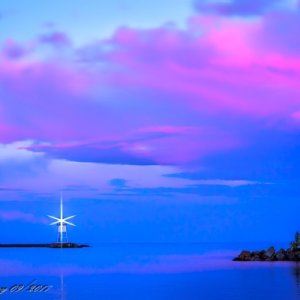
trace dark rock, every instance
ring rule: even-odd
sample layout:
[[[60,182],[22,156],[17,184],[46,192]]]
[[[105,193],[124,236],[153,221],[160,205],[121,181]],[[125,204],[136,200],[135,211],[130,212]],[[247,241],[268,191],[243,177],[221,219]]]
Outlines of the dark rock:
[[[300,252],[298,251],[296,252],[295,253],[295,257],[296,261],[300,261]]]
[[[273,258],[271,257],[275,256],[275,251],[274,247],[270,247],[265,253],[265,256],[268,258]]]
[[[249,251],[244,251],[246,250],[242,251],[238,257],[240,261],[249,261],[251,258],[251,252]]]
[[[290,250],[288,250],[287,253],[287,260],[290,261],[296,261],[296,253],[294,251]]]
[[[253,256],[251,259],[251,261],[263,261],[263,259],[259,256]]]
[[[287,257],[286,256],[286,251],[284,249],[280,249],[280,250],[276,252],[275,256],[276,260],[281,261],[285,261]]]
[[[240,255],[233,259],[236,261],[300,261],[300,234],[298,230],[295,235],[295,240],[290,243],[290,247],[286,250],[282,248],[278,251],[276,251],[274,247],[270,247],[270,248],[266,250],[256,251],[252,251],[243,250],[240,254]]]
[[[286,250],[285,249],[281,249],[277,251],[273,248],[275,247],[271,247],[267,250],[255,251],[250,252],[252,251],[243,250],[237,257],[232,260],[237,261],[300,261],[300,249],[292,249],[290,248]]]
[[[259,256],[260,260],[264,260],[266,257],[265,253],[267,252],[265,250],[261,250],[260,252],[259,250]]]
[[[276,259],[275,255],[276,253],[275,249],[273,248],[275,247],[271,247],[266,251],[265,251],[263,255],[263,259],[266,261],[275,261]]]

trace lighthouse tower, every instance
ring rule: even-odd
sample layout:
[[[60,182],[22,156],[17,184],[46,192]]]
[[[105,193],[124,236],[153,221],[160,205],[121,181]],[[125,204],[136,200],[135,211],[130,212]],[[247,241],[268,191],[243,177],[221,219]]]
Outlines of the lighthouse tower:
[[[57,242],[63,244],[61,243],[66,243],[68,242],[67,229],[67,225],[75,226],[76,225],[68,221],[69,220],[74,217],[75,217],[75,215],[64,218],[63,205],[63,199],[61,194],[60,203],[60,216],[59,218],[52,216],[49,215],[47,216],[55,220],[56,221],[50,224],[51,225],[57,225]]]

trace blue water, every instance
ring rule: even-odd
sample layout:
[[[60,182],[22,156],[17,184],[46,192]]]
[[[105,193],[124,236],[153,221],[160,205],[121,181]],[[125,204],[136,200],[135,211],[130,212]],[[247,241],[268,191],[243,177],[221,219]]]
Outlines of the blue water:
[[[0,299],[64,299],[68,300],[87,299],[139,299],[164,299],[181,300],[195,299],[199,300],[266,299],[300,299],[300,264],[275,262],[271,263],[263,262],[233,262],[232,258],[244,248],[251,250],[265,248],[265,245],[184,244],[97,244],[90,248],[74,249],[0,249]],[[16,286],[23,289],[18,292],[14,291]],[[44,287],[48,287],[47,291],[38,291]],[[37,290],[30,292],[30,288]]]

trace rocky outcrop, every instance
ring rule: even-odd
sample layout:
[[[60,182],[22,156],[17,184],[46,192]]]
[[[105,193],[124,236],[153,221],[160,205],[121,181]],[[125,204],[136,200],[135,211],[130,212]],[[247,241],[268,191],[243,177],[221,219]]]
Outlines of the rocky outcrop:
[[[294,249],[290,248],[285,250],[286,249],[281,249],[277,251],[276,251],[274,247],[270,247],[270,248],[266,250],[256,251],[251,251],[243,250],[237,257],[232,260],[237,261],[300,261],[300,249]]]

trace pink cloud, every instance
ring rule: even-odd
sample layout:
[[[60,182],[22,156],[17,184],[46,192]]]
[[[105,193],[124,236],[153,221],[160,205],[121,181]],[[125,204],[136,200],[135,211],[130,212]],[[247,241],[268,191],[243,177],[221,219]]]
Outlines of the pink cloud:
[[[136,131],[139,133],[161,133],[172,134],[183,133],[196,132],[200,131],[200,128],[191,127],[185,126],[159,126],[155,127],[152,127],[142,128]]]
[[[59,66],[47,63],[22,61],[18,62],[2,59],[3,68],[0,72],[0,78],[6,83],[4,93],[6,93],[4,101],[0,105],[0,112],[3,116],[1,126],[4,131],[0,138],[2,142],[25,139],[42,141],[41,145],[33,146],[36,151],[49,151],[53,155],[64,152],[68,152],[67,157],[87,160],[86,155],[93,161],[112,162],[140,164],[167,164],[182,163],[195,160],[200,156],[221,149],[226,149],[236,145],[235,138],[224,135],[217,141],[213,138],[220,134],[213,127],[185,126],[174,124],[170,125],[165,121],[167,113],[152,114],[149,119],[147,107],[151,106],[153,99],[142,99],[143,109],[130,111],[131,102],[124,103],[130,107],[124,109],[123,99],[112,99],[107,103],[94,99],[93,89],[97,79],[91,76],[89,71],[80,72],[68,66]],[[119,125],[119,117],[126,114],[126,121]],[[162,122],[155,120],[158,118],[164,120],[165,125],[158,125]],[[177,147],[178,143],[184,143],[186,147]],[[168,149],[172,147],[172,154]],[[180,118],[176,123],[181,123]],[[160,106],[159,101],[155,105]]]
[[[113,38],[111,42],[117,46],[115,51],[108,56],[112,63],[127,66],[129,72],[117,74],[111,79],[118,85],[131,86],[135,85],[165,91],[171,94],[180,93],[187,103],[198,109],[212,111],[229,111],[253,116],[268,117],[285,113],[285,118],[289,115],[291,107],[299,104],[300,89],[299,85],[300,71],[300,57],[283,52],[277,47],[265,42],[263,37],[273,33],[266,32],[266,20],[250,21],[221,18],[205,18],[200,17],[191,19],[190,31],[182,31],[166,28],[151,30],[144,30],[120,29]],[[284,99],[288,98],[288,105]]]
[[[73,49],[79,63],[72,61],[46,61],[25,57],[20,60],[10,60],[4,54],[0,55],[0,79],[4,86],[0,103],[1,131],[0,142],[28,139],[37,141],[36,149],[44,145],[45,149],[55,149],[60,152],[64,149],[81,156],[92,152],[94,156],[115,154],[108,159],[114,161],[117,156],[129,162],[173,164],[191,162],[211,153],[239,147],[245,143],[241,128],[229,131],[222,125],[230,123],[232,119],[241,120],[245,118],[254,124],[289,124],[300,105],[300,56],[280,46],[279,38],[292,44],[292,36],[288,39],[281,35],[274,40],[269,36],[276,34],[272,30],[277,22],[291,25],[296,24],[297,18],[290,24],[284,16],[271,14],[263,18],[252,20],[215,17],[194,17],[189,20],[185,30],[163,26],[159,28],[143,30],[122,27],[109,39],[79,50]],[[68,38],[62,32],[45,37],[46,41],[66,44]],[[139,134],[144,138],[137,138]]]
[[[300,111],[295,111],[297,112],[292,113],[292,118],[296,120],[300,120]]]
[[[89,109],[84,107],[83,97],[89,93],[89,89],[91,85],[89,74],[81,72],[68,66],[59,66],[52,63],[17,61],[11,61],[0,58],[1,69],[0,70],[0,79],[4,86],[2,92],[0,105],[1,127],[5,129],[4,134],[0,136],[0,141],[11,141],[23,139],[36,139],[47,140],[68,138],[75,139],[74,122],[79,122],[83,119],[87,120],[89,115],[94,120],[96,116],[92,117]],[[80,135],[84,135],[85,128],[76,132]]]
[[[21,92],[38,92],[38,85],[45,81],[44,85],[49,85],[49,88],[53,88],[62,93],[69,93],[75,95],[86,92],[89,86],[89,80],[88,73],[83,74],[79,71],[66,65],[60,66],[58,62],[52,63],[33,61],[27,61],[17,62],[8,60],[0,57],[1,70],[0,71],[1,80],[5,82],[8,86],[8,88],[13,88],[17,89],[16,93]]]

